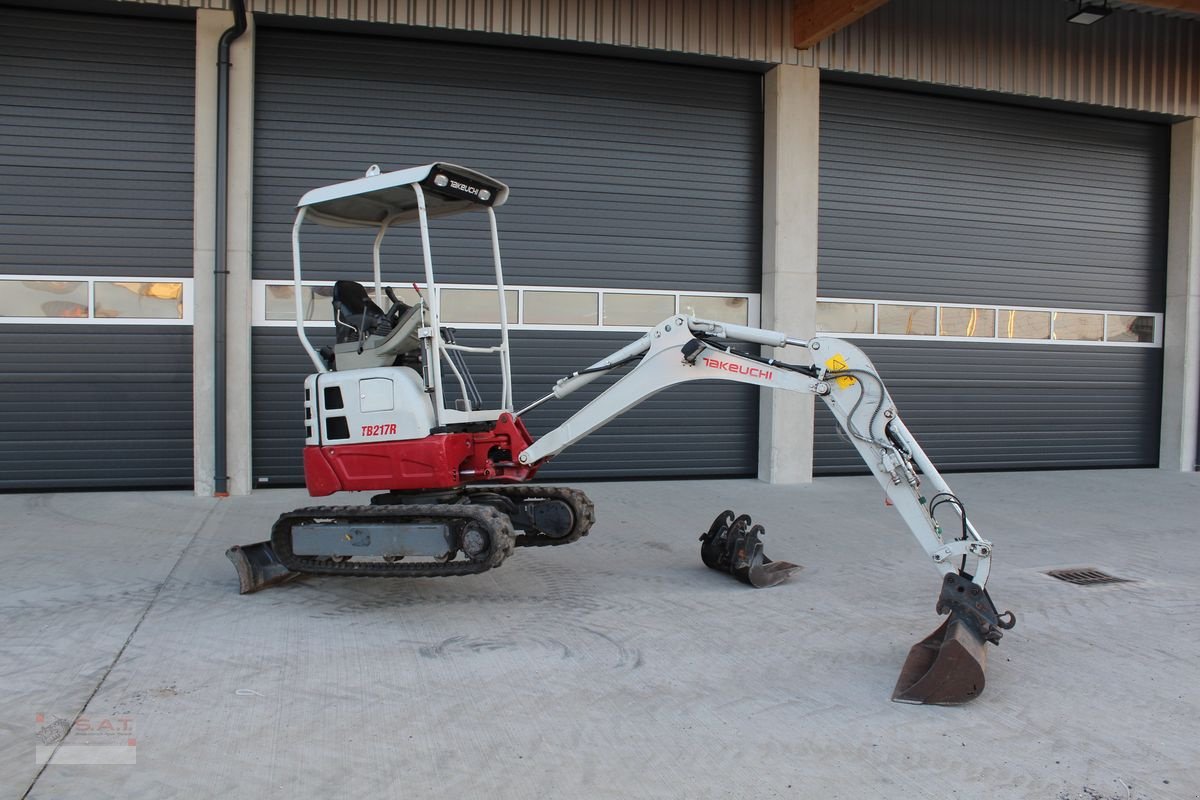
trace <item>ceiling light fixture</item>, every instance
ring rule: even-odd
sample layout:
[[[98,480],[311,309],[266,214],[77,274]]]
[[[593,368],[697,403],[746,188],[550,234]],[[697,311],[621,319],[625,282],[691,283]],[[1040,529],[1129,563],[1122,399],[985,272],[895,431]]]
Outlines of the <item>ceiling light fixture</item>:
[[[1108,0],[1105,0],[1104,5],[1099,5],[1090,3],[1086,4],[1079,0],[1076,10],[1071,15],[1067,17],[1067,22],[1081,25],[1089,25],[1099,21],[1110,15],[1112,11],[1108,4]]]

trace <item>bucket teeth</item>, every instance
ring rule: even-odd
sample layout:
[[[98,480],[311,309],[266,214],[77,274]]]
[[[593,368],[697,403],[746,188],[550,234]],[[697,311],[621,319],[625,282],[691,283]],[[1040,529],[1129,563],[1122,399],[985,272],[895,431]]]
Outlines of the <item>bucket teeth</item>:
[[[298,577],[300,573],[293,572],[282,564],[269,541],[262,541],[254,544],[230,547],[225,554],[236,568],[239,580],[239,594],[252,593],[268,587],[284,583]]]
[[[761,539],[766,534],[762,526],[753,524],[749,515],[735,516],[733,512],[727,510],[718,515],[708,531],[701,535],[701,557],[704,564],[712,569],[727,572],[743,582],[756,588],[765,588],[782,582],[802,567],[789,562],[773,561],[765,556]]]

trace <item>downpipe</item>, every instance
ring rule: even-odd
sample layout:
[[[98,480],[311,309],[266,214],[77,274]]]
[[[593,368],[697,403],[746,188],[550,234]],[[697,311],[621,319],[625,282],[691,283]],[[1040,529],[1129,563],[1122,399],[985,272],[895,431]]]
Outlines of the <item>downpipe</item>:
[[[229,105],[230,52],[232,43],[244,34],[247,28],[245,0],[232,0],[232,9],[235,15],[235,23],[221,34],[218,46],[216,188],[215,231],[214,292],[214,496],[228,496],[226,401],[227,371],[226,331],[227,309],[227,242]]]

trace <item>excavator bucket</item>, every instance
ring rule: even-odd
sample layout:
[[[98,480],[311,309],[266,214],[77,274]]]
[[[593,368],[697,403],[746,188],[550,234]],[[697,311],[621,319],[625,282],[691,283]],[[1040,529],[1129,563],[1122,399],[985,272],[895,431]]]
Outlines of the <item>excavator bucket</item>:
[[[968,702],[982,693],[985,684],[986,644],[963,620],[947,619],[936,631],[912,647],[903,667],[892,696],[893,701],[918,704],[959,705]]]
[[[290,570],[279,560],[269,540],[248,545],[230,547],[225,553],[237,570],[240,594],[252,593],[268,587],[284,583],[297,577],[301,574]]]
[[[766,534],[762,526],[753,524],[748,514],[735,517],[732,511],[723,511],[714,521],[708,532],[701,535],[701,557],[706,566],[721,571],[728,572],[738,579],[756,588],[766,588],[782,582],[802,567],[789,562],[773,561],[765,556],[761,539]]]
[[[1002,635],[1001,629],[1012,628],[1016,620],[1012,612],[998,613],[985,589],[974,584],[968,574],[947,574],[937,608],[939,613],[949,613],[949,617],[930,635],[912,647],[903,666],[892,696],[893,701],[917,704],[958,705],[968,702],[981,694],[985,686],[986,648],[988,641],[997,645]]]

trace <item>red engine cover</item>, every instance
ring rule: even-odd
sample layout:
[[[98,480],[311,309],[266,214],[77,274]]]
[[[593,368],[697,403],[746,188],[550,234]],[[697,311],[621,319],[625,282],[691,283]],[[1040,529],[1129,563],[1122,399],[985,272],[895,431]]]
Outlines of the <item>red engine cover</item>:
[[[503,414],[490,431],[474,433],[451,433],[433,434],[423,439],[304,447],[304,462],[306,485],[311,496],[325,496],[339,491],[434,490],[455,488],[472,481],[521,481],[532,477],[538,468],[519,465],[515,458],[533,442],[522,422],[508,414]],[[505,460],[496,462],[492,455],[502,451],[508,455]]]

